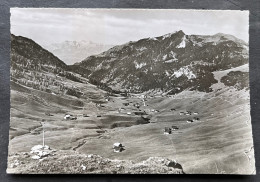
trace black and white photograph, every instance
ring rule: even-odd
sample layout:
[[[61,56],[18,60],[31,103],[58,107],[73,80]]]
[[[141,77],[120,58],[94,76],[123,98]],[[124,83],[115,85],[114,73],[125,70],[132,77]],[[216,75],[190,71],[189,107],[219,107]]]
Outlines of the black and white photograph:
[[[11,43],[10,56],[10,119],[7,173],[14,174],[182,174],[219,174],[256,175],[250,108],[249,67],[249,11],[231,10],[153,9],[107,9],[69,8],[10,8]]]

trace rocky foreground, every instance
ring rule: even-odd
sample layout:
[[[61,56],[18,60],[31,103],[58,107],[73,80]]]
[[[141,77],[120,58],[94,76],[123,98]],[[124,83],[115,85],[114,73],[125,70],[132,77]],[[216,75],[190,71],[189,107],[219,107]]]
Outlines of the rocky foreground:
[[[7,172],[10,173],[16,173],[23,174],[27,173],[36,174],[44,174],[48,173],[53,174],[65,174],[63,173],[72,174],[96,173],[101,174],[147,174],[151,173],[156,174],[184,174],[184,172],[181,165],[174,160],[169,159],[160,157],[151,157],[144,161],[136,163],[130,160],[111,160],[107,158],[104,158],[98,155],[90,154],[81,154],[74,152],[62,151],[58,151],[47,148],[45,152],[39,152],[38,151],[36,155],[34,150],[29,153],[25,152],[21,153],[16,153],[15,155],[9,156],[9,164]]]

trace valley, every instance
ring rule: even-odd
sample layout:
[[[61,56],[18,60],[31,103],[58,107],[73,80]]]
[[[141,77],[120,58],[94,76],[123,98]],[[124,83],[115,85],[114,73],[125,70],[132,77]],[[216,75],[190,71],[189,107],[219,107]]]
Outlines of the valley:
[[[11,64],[11,104],[10,119],[8,173],[143,173],[206,174],[255,174],[255,166],[250,107],[248,57],[247,44],[231,36],[220,34],[209,36],[186,35],[181,31],[154,38],[148,38],[114,47],[98,55],[91,56],[74,65],[69,66],[32,40],[19,36],[12,35]],[[122,150],[116,153],[113,147],[117,143],[122,144]],[[43,151],[37,151],[38,145],[47,146]]]

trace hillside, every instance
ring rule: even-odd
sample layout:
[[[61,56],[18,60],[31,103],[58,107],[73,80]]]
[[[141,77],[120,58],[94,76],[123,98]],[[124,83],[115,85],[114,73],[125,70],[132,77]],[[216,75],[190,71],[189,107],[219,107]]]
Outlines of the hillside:
[[[35,89],[54,94],[64,95],[65,94],[73,95],[74,96],[79,97],[83,94],[78,89],[71,84],[67,84],[63,81],[66,79],[82,83],[86,83],[88,81],[85,79],[80,77],[76,74],[72,72],[68,71],[68,67],[65,63],[48,51],[43,48],[35,42],[33,40],[20,36],[11,35],[11,66],[10,73],[12,82],[26,86]]]
[[[191,35],[187,35],[182,31],[177,32],[154,38],[147,38],[134,42],[129,42],[123,45],[116,46],[98,55],[90,56],[75,66],[86,69],[91,71],[86,75],[91,82],[102,83],[122,91],[137,92],[142,92],[150,90],[157,90],[173,94],[178,93],[184,90],[195,90],[207,92],[212,92],[211,85],[217,83],[212,72],[217,71],[224,70],[243,65],[248,63],[248,45],[244,42],[230,35],[222,34],[218,34],[211,36]],[[78,72],[76,68],[74,71]]]

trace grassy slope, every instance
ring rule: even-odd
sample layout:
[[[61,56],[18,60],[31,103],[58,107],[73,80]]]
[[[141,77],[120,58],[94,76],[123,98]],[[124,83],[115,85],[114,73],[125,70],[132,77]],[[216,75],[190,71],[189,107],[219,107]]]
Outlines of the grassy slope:
[[[225,89],[208,94],[193,92],[184,92],[173,98],[163,97],[148,99],[146,107],[141,106],[141,110],[146,110],[149,114],[151,118],[151,124],[137,125],[137,120],[141,118],[132,113],[138,110],[133,107],[133,103],[140,102],[140,99],[136,98],[112,97],[110,102],[104,101],[104,96],[106,93],[89,84],[85,85],[79,83],[73,82],[84,92],[85,98],[79,99],[75,97],[54,95],[30,89],[16,85],[12,85],[11,100],[12,100],[11,111],[10,137],[9,154],[11,155],[18,152],[29,152],[32,146],[42,143],[42,128],[41,121],[45,120],[45,130],[46,144],[55,149],[60,150],[65,150],[64,153],[74,150],[83,154],[97,154],[110,159],[131,160],[135,162],[148,159],[150,157],[165,157],[172,160],[176,159],[183,167],[186,173],[234,173],[250,174],[254,172],[253,150],[247,153],[253,145],[252,141],[249,102],[249,97],[248,92],[242,91],[236,92],[229,89]],[[185,121],[195,116],[181,116],[178,112],[186,110],[195,111],[199,113],[200,122],[188,123]],[[76,120],[70,121],[63,120],[63,117],[66,112],[73,114],[87,114],[91,117],[80,117]],[[114,153],[111,146],[116,142],[122,142],[126,150],[120,153]],[[177,125],[180,129],[171,135],[163,135],[163,128]],[[104,107],[98,108],[93,102],[102,101]],[[117,126],[125,126],[110,129],[114,123],[121,123]],[[120,106],[126,108],[121,113],[117,113]],[[149,112],[150,109],[158,109],[160,113]],[[122,106],[123,102],[133,102],[128,106]],[[43,113],[50,112],[54,116],[48,116]],[[96,118],[97,114],[101,114],[102,118]],[[170,111],[171,108],[176,108],[174,112]],[[126,112],[131,112],[131,115],[127,115]],[[248,159],[248,154],[253,159]]]

